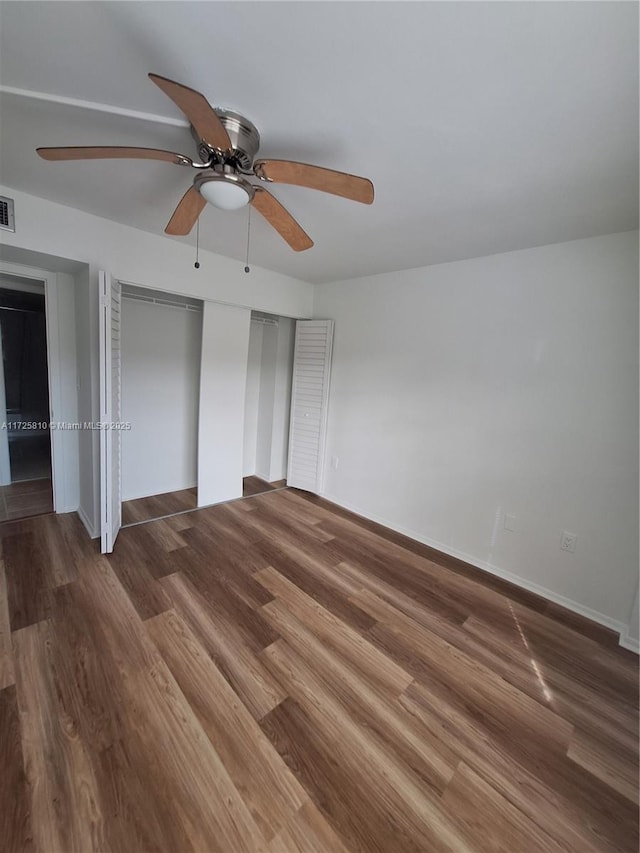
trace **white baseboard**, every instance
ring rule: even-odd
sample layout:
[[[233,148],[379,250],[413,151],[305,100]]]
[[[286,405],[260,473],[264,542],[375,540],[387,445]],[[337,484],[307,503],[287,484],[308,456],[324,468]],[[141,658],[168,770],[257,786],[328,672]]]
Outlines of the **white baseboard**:
[[[97,539],[100,534],[96,530],[81,506],[77,507],[77,513],[79,517],[87,531],[89,535],[92,539]]]
[[[423,536],[414,531],[402,527],[339,499],[323,491],[322,497],[364,518],[386,527],[447,555],[461,560],[475,567],[507,581],[521,588],[538,595],[575,613],[613,630],[620,635],[619,644],[639,654],[638,641],[628,636],[628,626],[608,616],[583,605],[551,590],[475,557]]]
[[[636,653],[636,654],[640,654],[640,641],[637,639],[630,636],[625,630],[620,636],[619,643],[622,647]]]

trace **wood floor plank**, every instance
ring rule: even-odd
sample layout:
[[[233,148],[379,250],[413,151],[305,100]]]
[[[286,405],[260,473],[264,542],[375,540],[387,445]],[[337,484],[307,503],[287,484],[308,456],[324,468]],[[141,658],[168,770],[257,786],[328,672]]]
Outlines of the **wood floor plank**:
[[[434,675],[440,674],[443,680],[462,692],[466,701],[472,701],[481,712],[494,718],[497,726],[509,731],[518,741],[523,738],[542,739],[548,749],[553,748],[565,755],[574,728],[560,716],[515,688],[486,667],[478,662],[367,591],[364,591],[353,598],[382,624],[369,634],[384,640],[385,632],[393,635],[419,659],[431,667]]]
[[[189,559],[185,566],[182,554],[176,562],[176,571],[187,571],[192,578],[200,578],[205,587],[211,575],[234,595],[241,599],[249,607],[258,608],[272,598],[254,578],[255,573],[266,567],[266,560],[249,545],[238,547],[216,536],[208,529],[199,529],[186,530],[184,537],[193,555],[198,555],[199,559]]]
[[[95,774],[85,746],[78,736],[74,721],[61,705],[50,659],[52,645],[51,626],[45,621],[18,630],[13,635],[15,655],[17,693],[20,712],[22,747],[30,795],[30,810],[35,849],[44,853],[66,853],[70,850],[77,850],[102,852],[107,850],[102,809]]]
[[[77,514],[73,513],[55,515],[55,523],[60,530],[64,541],[63,557],[66,563],[73,567],[75,575],[79,577],[87,566],[91,566],[93,559],[99,555],[99,539],[92,540],[88,537],[85,527]]]
[[[116,853],[123,851],[148,851],[152,853],[165,853],[193,849],[187,833],[181,823],[175,816],[175,803],[165,800],[155,789],[150,797],[150,778],[148,774],[154,772],[139,756],[137,746],[128,738],[123,738],[115,741],[99,752],[96,763],[100,777],[100,787],[105,811],[110,816],[104,831],[111,849]]]
[[[599,624],[581,615],[567,609],[553,602],[548,602],[543,611],[544,615],[553,619],[603,646],[611,648],[615,650],[619,649],[619,635],[612,629]]]
[[[586,734],[607,744],[610,751],[623,753],[638,764],[637,708],[623,701],[609,702],[602,694],[598,679],[586,685],[538,658],[535,648],[508,642],[487,623],[471,616],[464,624],[464,630],[457,639],[458,647],[468,650],[480,661],[491,668],[516,687],[549,707]]]
[[[392,558],[386,558],[380,554],[376,554],[376,549],[370,544],[366,550],[359,542],[345,538],[344,532],[326,544],[327,550],[337,564],[346,564],[360,571],[400,590],[408,597],[413,599],[421,606],[425,607],[454,622],[462,624],[469,615],[469,608],[457,599],[443,584],[416,573],[412,568],[399,564]]]
[[[182,537],[172,527],[168,522],[168,519],[160,519],[152,525],[146,525],[138,532],[141,538],[148,534],[153,541],[153,544],[160,550],[166,552],[171,552],[185,547],[186,543]]]
[[[256,722],[246,709],[185,622],[172,611],[147,620],[146,628],[175,677],[177,682],[258,825],[268,840],[289,823],[290,819],[306,801],[308,796],[281,759],[273,750]]]
[[[506,610],[494,613],[489,621],[483,613],[481,618],[484,623],[490,622],[494,636],[505,638],[509,642],[529,649],[541,663],[549,665],[569,676],[575,681],[587,687],[596,684],[601,695],[617,699],[621,699],[638,708],[638,695],[637,682],[638,676],[637,657],[629,658],[622,650],[600,645],[590,638],[564,625],[512,602]],[[471,622],[474,626],[477,633],[477,623]]]
[[[435,596],[427,601],[423,595],[418,600],[379,576],[348,562],[340,562],[337,568],[356,590],[348,594],[350,598],[365,590],[391,605],[397,610],[433,631],[438,630],[444,638],[456,633],[455,629],[464,623],[465,619],[458,609],[454,613]]]
[[[92,593],[93,617],[105,637],[104,645],[122,668],[121,678],[113,685],[117,701],[124,706],[124,728],[122,742],[128,762],[140,772],[143,780],[155,781],[145,803],[154,821],[162,820],[164,825],[171,824],[173,838],[180,832],[183,838],[174,849],[210,850],[219,853],[235,850],[250,853],[266,851],[266,843],[201,725],[160,654],[146,632],[143,624],[107,560],[96,561],[93,572],[83,580]]]
[[[349,627],[270,566],[255,575],[256,579],[275,596],[283,602],[290,613],[309,628],[328,648],[333,648],[362,673],[374,684],[394,695],[398,695],[406,689],[414,678],[389,658],[381,653],[358,632]],[[266,608],[268,613],[274,613],[273,609]]]
[[[271,853],[325,853],[349,853],[337,834],[331,827],[320,811],[311,801],[307,800],[288,823],[286,829],[282,830],[272,841],[270,845]]]
[[[448,818],[438,808],[437,799],[422,781],[377,735],[356,722],[323,685],[299,655],[284,640],[279,640],[263,652],[263,658],[316,729],[315,741],[320,736],[333,752],[339,751],[344,775],[343,796],[351,796],[356,786],[369,803],[369,821],[377,813],[387,828],[384,833],[381,828],[371,850],[400,851],[413,851],[432,849],[458,851],[471,850]],[[366,774],[361,773],[363,766],[367,767]]]
[[[3,557],[0,555],[0,690],[5,688],[15,683],[15,675],[14,671],[10,621],[9,616],[9,606],[4,561]]]
[[[615,752],[610,749],[603,748],[597,739],[581,731],[575,731],[567,753],[568,757],[580,766],[637,805],[639,801],[639,768],[637,756],[630,756],[623,751]]]
[[[282,701],[286,695],[278,683],[265,668],[234,623],[232,613],[226,617],[218,611],[213,610],[211,605],[197,590],[189,580],[182,576],[172,575],[161,581],[171,598],[177,611],[185,620],[255,718],[260,719]]]
[[[93,579],[88,579],[56,589],[53,593],[49,629],[51,644],[48,662],[57,687],[59,702],[66,715],[75,720],[80,736],[97,751],[105,749],[121,738],[127,724],[126,705],[120,694],[122,673],[122,665],[111,649],[105,654],[105,645],[109,642],[110,628],[97,618],[93,597]]]
[[[255,500],[256,509],[246,521],[264,535],[273,536],[275,532],[280,540],[295,545],[301,540],[310,540],[325,543],[334,539],[333,534],[325,532],[317,522],[309,524],[306,520],[298,515],[295,508],[281,498],[280,494],[259,498]],[[230,506],[230,510],[235,509]]]
[[[145,543],[129,535],[129,530],[122,531],[117,551],[109,555],[108,559],[113,570],[122,584],[141,618],[146,619],[171,608],[171,601],[152,573],[149,563],[153,561],[153,554],[145,547]]]
[[[296,618],[280,600],[263,607],[288,644],[321,682],[332,702],[339,703],[349,719],[375,736],[425,785],[440,794],[449,782],[459,761],[458,755],[441,741],[432,737],[424,737],[427,733],[405,714],[395,701],[396,695],[390,695],[363,677],[357,669],[326,648],[322,642]]]
[[[166,525],[176,532],[180,532],[183,530],[191,528],[194,524],[199,516],[191,512],[185,512],[165,518]]]
[[[397,838],[393,814],[389,818],[379,807],[380,798],[370,795],[367,782],[361,786],[356,775],[341,761],[336,760],[336,750],[319,733],[315,722],[291,699],[287,699],[262,719],[260,725],[276,749],[310,795],[326,821],[350,851],[370,851],[374,853],[391,853],[402,849],[403,839],[401,829]],[[289,831],[287,844],[291,847],[294,842]],[[406,851],[417,850],[409,841]]]
[[[320,572],[315,570],[314,560],[310,558],[302,559],[290,556],[282,543],[262,539],[255,546],[275,569],[348,625],[356,630],[368,630],[376,621],[354,602],[341,595],[330,582],[325,580]]]
[[[453,819],[477,853],[513,853],[520,850],[529,853],[562,853],[566,849],[558,844],[533,821],[521,812],[465,764],[461,762],[442,799],[443,808]]]
[[[52,588],[71,582],[77,577],[77,569],[75,561],[69,559],[66,542],[63,530],[53,514],[42,517],[37,531],[38,549],[39,556],[46,564],[45,574],[47,585]]]
[[[163,735],[155,722],[146,719],[150,705],[155,714],[163,704],[149,673],[157,663],[150,649],[140,646],[141,631],[139,620],[131,602],[108,566],[95,560],[92,571],[86,572],[81,581],[55,590],[52,611],[52,644],[50,668],[56,681],[60,703],[69,718],[77,720],[78,736],[88,745],[106,819],[104,829],[107,849],[165,850],[167,846],[177,850],[189,849],[189,835],[182,822],[176,819],[170,781],[164,779],[163,762],[157,759],[156,750],[164,747]],[[147,782],[153,774],[159,785],[151,791]]]
[[[14,631],[46,619],[49,611],[49,587],[45,574],[45,557],[41,553],[39,539],[36,533],[29,531],[3,537],[3,548],[10,628]]]
[[[188,559],[182,561],[182,568],[178,575],[188,580],[207,603],[210,610],[217,614],[216,618],[226,624],[232,622],[232,631],[242,635],[246,644],[257,653],[277,639],[273,630],[260,612],[260,607],[272,599],[272,595],[254,579],[253,575],[247,575],[244,570],[239,570],[237,562],[230,562],[225,555],[217,550],[214,559],[210,557],[212,545],[208,539],[204,536],[204,545],[200,537],[194,537],[195,547],[190,548]]]
[[[34,849],[31,820],[29,795],[22,749],[19,715],[16,692],[16,687],[13,685],[0,690],[0,805],[0,836],[5,853],[31,853]]]
[[[247,497],[260,494],[271,491],[276,488],[268,482],[257,476],[249,476],[243,478],[243,496]]]
[[[260,497],[256,497],[248,501],[243,500],[235,501],[225,504],[221,504],[208,508],[202,515],[201,526],[215,536],[227,547],[235,545],[242,551],[250,544],[259,540],[263,536],[262,531],[256,529],[248,520],[257,508]],[[245,512],[245,507],[252,504],[252,513]]]
[[[186,489],[173,492],[125,501],[122,505],[122,525],[126,526],[148,520],[157,519],[197,507],[196,489]]]
[[[453,705],[431,684],[427,687],[416,682],[409,687],[399,702],[410,712],[415,715],[438,736],[451,738],[463,761],[566,850],[576,852],[602,853],[616,850],[635,851],[638,834],[638,814],[629,801],[571,763],[566,757],[537,750],[531,755],[514,747],[513,743],[493,737],[481,718]]]

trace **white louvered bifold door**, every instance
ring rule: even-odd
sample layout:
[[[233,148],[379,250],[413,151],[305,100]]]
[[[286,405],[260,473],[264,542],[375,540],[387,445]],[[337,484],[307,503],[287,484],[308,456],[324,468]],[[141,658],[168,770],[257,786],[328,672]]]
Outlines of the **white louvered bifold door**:
[[[297,321],[294,356],[287,482],[289,486],[316,493],[321,491],[322,483],[333,333],[333,320],[312,320],[308,321]]]
[[[100,434],[100,505],[101,553],[111,553],[121,525],[121,434],[120,430],[121,412],[121,289],[119,281],[112,282],[110,274],[100,270],[99,278],[100,288]]]

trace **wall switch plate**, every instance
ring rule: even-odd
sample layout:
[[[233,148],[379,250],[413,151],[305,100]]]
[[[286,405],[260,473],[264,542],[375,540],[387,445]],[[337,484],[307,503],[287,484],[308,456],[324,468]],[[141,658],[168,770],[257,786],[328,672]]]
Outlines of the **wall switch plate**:
[[[516,516],[513,514],[506,514],[504,520],[504,530],[511,532],[515,532],[516,528]]]
[[[561,543],[560,545],[561,549],[570,552],[574,552],[576,547],[577,535],[568,531],[563,531],[561,538]]]
[[[338,470],[339,462],[339,457],[335,456],[332,456],[331,461],[331,466],[334,470]]]

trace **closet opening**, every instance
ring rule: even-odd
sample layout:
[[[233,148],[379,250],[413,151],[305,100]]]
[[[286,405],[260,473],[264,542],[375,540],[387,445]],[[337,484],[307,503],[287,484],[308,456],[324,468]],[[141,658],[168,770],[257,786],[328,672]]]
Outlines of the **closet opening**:
[[[202,326],[202,302],[188,297],[122,284],[121,344],[121,409],[124,428],[121,433],[122,527],[197,508],[197,485],[199,396]]]
[[[289,318],[253,311],[251,315],[245,403],[243,462],[243,496],[247,497],[286,486],[289,432],[295,329],[295,321]]]

